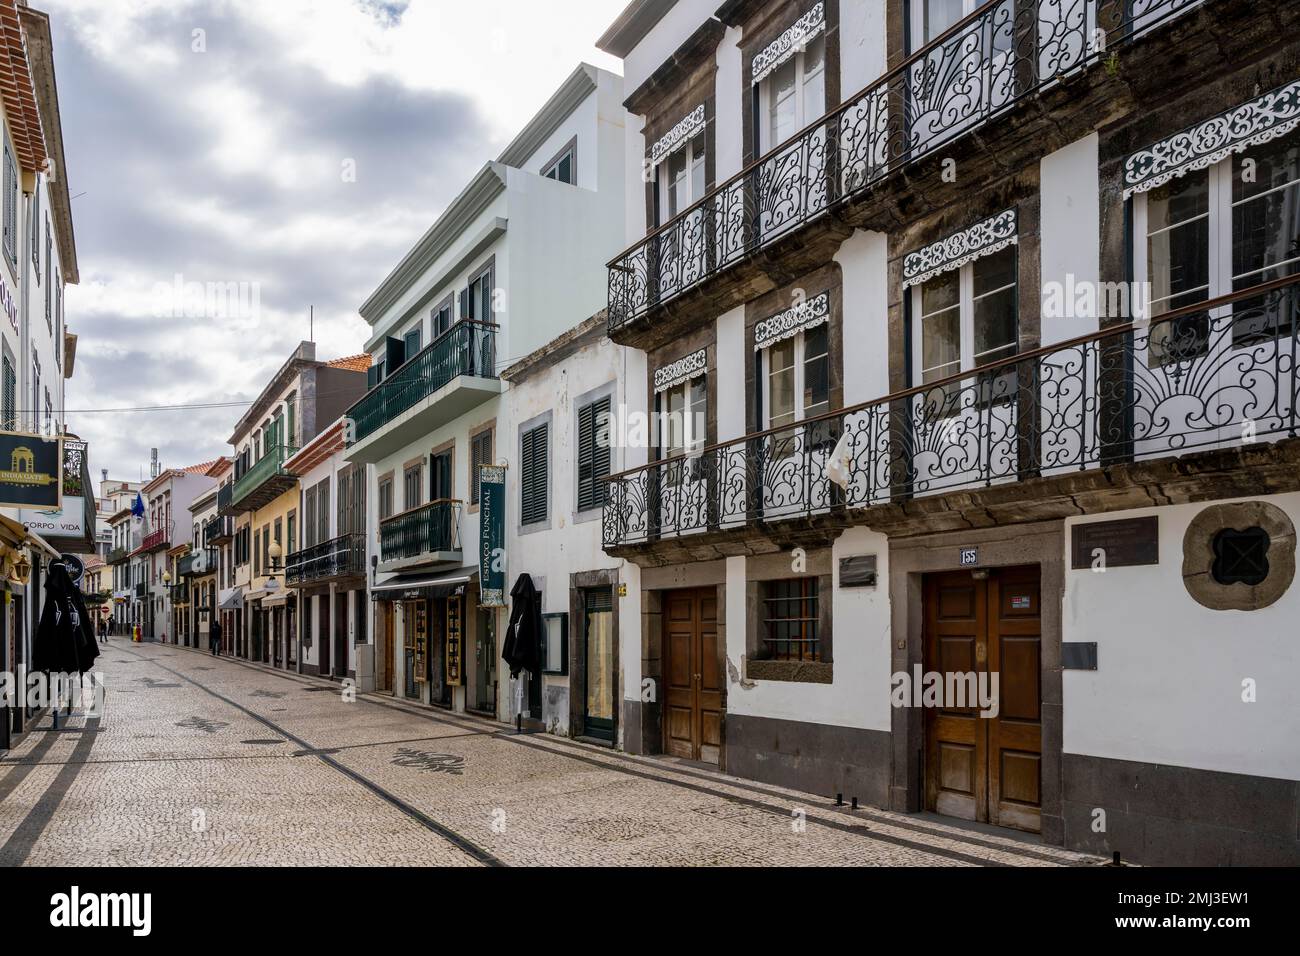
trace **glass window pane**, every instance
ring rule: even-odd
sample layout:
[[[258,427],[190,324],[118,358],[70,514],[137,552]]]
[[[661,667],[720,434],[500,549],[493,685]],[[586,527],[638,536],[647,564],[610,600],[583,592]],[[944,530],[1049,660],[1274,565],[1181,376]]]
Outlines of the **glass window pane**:
[[[788,339],[769,348],[769,415],[770,427],[777,427],[792,422],[794,418],[794,339]]]
[[[960,371],[960,328],[959,311],[955,308],[922,318],[922,383],[932,382]]]
[[[959,270],[952,270],[928,281],[923,284],[921,294],[921,311],[924,316],[957,305],[959,294]]]
[[[930,43],[964,16],[963,0],[920,0],[923,12],[922,17],[923,43]]]
[[[1300,137],[1293,135],[1251,151],[1250,158],[1256,162],[1254,182],[1246,182],[1238,159],[1234,159],[1233,182],[1232,239],[1234,288],[1239,289],[1292,274],[1300,254]],[[1283,268],[1267,269],[1270,265]]]

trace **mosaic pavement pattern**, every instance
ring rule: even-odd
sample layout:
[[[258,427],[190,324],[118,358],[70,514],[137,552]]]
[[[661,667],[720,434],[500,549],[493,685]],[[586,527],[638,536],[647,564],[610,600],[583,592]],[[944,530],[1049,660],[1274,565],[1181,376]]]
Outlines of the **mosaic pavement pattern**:
[[[102,719],[74,716],[57,732],[48,732],[49,718],[0,761],[0,865],[448,865],[738,865],[1007,866],[1096,865],[1100,860],[1023,839],[875,809],[836,809],[829,800],[652,758],[634,757],[546,735],[517,736],[504,724],[420,708],[372,694],[347,702],[336,685],[176,648],[114,640],[101,661],[108,693]]]

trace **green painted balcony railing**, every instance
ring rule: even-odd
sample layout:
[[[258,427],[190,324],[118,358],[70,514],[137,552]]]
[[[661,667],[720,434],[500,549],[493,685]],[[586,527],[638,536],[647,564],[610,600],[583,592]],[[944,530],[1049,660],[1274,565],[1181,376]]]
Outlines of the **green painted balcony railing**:
[[[249,495],[269,479],[283,473],[284,462],[298,450],[288,445],[276,445],[269,449],[260,460],[234,482],[232,500],[236,504]]]
[[[381,559],[385,562],[415,558],[436,553],[460,551],[459,524],[462,502],[455,500],[440,500],[411,510],[383,521],[380,526]]]
[[[362,441],[398,416],[459,377],[497,378],[495,356],[495,324],[464,318],[406,362],[358,401],[346,414],[353,424],[351,444]]]

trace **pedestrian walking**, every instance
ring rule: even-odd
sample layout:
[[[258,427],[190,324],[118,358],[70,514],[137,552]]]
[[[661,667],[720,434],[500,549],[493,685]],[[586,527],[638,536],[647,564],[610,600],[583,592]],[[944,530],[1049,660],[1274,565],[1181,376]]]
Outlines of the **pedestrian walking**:
[[[209,635],[210,653],[214,656],[220,656],[221,652],[221,643],[222,631],[220,623],[214,618],[210,625]]]

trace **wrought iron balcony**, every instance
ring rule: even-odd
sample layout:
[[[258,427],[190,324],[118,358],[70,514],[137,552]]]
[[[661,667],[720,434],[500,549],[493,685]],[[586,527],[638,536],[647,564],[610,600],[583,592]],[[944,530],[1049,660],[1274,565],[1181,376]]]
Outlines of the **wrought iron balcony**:
[[[131,552],[125,547],[115,547],[109,551],[105,562],[110,565],[114,565],[124,563],[128,558]]]
[[[341,536],[288,555],[286,563],[286,584],[292,587],[349,576],[364,575],[366,570],[366,539],[363,533],[358,532]]]
[[[296,484],[297,478],[284,472],[284,464],[298,449],[294,447],[282,444],[270,447],[256,463],[234,481],[230,507],[237,512],[244,512],[263,507]]]
[[[496,324],[463,319],[406,362],[354,404],[345,416],[352,423],[348,459],[354,461],[375,461],[409,441],[409,435],[425,433],[453,419],[500,392],[495,353]],[[403,426],[401,435],[395,434],[399,420]]]
[[[223,516],[229,515],[233,510],[233,482],[223,485],[219,488],[217,501],[219,514]]]
[[[856,406],[703,449],[698,456],[658,462],[611,477],[602,517],[605,549],[709,532],[726,532],[904,501],[956,490],[968,493],[1000,485],[1134,463],[1149,468],[1160,459],[1296,437],[1300,424],[1300,274],[1159,315],[1147,323],[1133,323],[1022,354]],[[843,481],[831,481],[827,467],[836,461]]]
[[[1118,47],[1204,0],[989,0],[859,93],[762,156],[608,263],[608,329],[614,334],[668,302],[742,262],[758,250],[860,198],[904,166],[930,155],[1030,97],[1112,54]]]
[[[381,562],[390,565],[394,563],[427,564],[458,562],[462,559],[459,529],[462,502],[455,500],[439,500],[380,522]]]
[[[234,520],[227,516],[219,515],[208,520],[203,526],[202,533],[205,547],[210,547],[234,537]]]
[[[162,528],[145,536],[141,542],[140,551],[145,552],[155,551],[168,546],[170,537],[170,533],[168,529]]]

